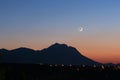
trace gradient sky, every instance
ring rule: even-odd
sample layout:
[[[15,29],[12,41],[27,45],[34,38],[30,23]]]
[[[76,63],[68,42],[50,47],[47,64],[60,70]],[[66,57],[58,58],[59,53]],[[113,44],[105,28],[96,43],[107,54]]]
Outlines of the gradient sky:
[[[31,48],[36,50],[40,50],[47,47],[56,42],[61,43],[65,43],[71,46],[75,47],[84,55],[90,58],[99,62],[106,63],[111,62],[116,63],[120,63],[120,0],[0,0],[0,48],[12,49],[20,47],[26,47]],[[79,32],[78,28],[82,26],[85,30],[81,32]]]

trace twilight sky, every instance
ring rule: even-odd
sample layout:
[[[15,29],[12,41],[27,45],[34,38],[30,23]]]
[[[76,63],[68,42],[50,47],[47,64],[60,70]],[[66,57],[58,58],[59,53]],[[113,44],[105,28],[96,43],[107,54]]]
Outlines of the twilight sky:
[[[36,50],[40,50],[47,47],[56,42],[61,43],[65,43],[71,46],[75,47],[84,55],[90,58],[99,62],[108,63],[106,62],[120,63],[120,0],[0,0],[0,48],[12,49],[20,47],[26,47],[31,48]],[[84,30],[85,31],[79,32],[79,27],[83,26]]]

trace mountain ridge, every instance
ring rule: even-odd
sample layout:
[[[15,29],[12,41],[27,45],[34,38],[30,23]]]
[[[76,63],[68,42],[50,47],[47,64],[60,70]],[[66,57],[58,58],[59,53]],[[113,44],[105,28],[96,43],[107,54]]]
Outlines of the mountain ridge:
[[[41,63],[39,62],[50,64],[64,64],[69,65],[67,64],[82,65],[101,65],[101,63],[99,63],[90,59],[87,57],[83,55],[75,48],[71,46],[69,46],[65,44],[62,44],[56,43],[52,45],[47,48],[43,49],[38,51],[39,50],[35,50],[28,48],[23,47],[11,50],[1,49],[0,50],[1,56],[2,58],[0,60],[1,63],[7,62],[8,63]]]

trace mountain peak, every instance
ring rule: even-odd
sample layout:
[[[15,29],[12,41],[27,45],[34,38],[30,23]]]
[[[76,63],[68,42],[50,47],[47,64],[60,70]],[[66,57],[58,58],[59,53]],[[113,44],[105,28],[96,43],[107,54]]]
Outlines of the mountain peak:
[[[84,56],[75,48],[71,46],[69,46],[65,44],[62,44],[56,43],[47,48],[41,51],[42,57],[42,61],[40,62],[51,64],[64,64],[69,65],[67,64],[79,65],[83,65],[81,64],[88,65],[93,65],[94,64],[98,65],[100,64]]]
[[[0,48],[0,52],[8,52],[9,50],[2,48],[1,50]]]
[[[9,51],[7,49],[3,48],[1,49],[0,50],[2,50]]]
[[[56,43],[52,45],[48,48],[52,48],[61,47],[69,47],[65,44]]]
[[[60,43],[57,43],[57,42],[52,45],[60,45]]]
[[[35,51],[33,49],[22,47],[19,48],[11,50],[12,51]]]

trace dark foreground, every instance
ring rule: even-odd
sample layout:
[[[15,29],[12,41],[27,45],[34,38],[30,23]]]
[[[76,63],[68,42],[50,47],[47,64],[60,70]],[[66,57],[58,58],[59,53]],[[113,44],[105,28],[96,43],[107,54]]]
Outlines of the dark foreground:
[[[48,65],[32,64],[0,64],[0,80],[120,80],[120,70],[115,68],[116,67],[104,67],[106,68],[101,67],[97,67],[93,66],[95,67],[81,66],[72,66],[56,65]]]

